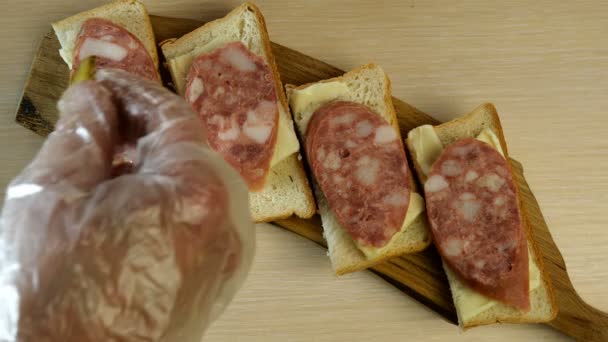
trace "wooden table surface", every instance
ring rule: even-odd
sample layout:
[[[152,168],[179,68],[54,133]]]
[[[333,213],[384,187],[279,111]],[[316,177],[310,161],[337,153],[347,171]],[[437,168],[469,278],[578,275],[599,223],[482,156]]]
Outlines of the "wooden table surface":
[[[486,100],[495,103],[500,113],[512,156],[523,163],[526,177],[538,199],[554,238],[562,252],[574,284],[583,299],[608,312],[608,112],[608,2],[604,1],[421,1],[258,1],[266,17],[271,39],[344,69],[349,69],[369,61],[381,64],[392,79],[394,95],[442,120],[464,114]],[[543,325],[515,325],[482,327],[463,333],[431,311],[370,273],[363,272],[338,278],[333,276],[324,250],[309,241],[270,225],[259,225],[258,230],[258,251],[250,277],[232,305],[207,333],[207,341],[368,341],[437,340],[508,341],[518,338],[554,341],[564,338]],[[95,0],[20,0],[4,6],[0,27],[0,44],[4,52],[0,62],[0,186],[4,189],[8,181],[24,167],[40,147],[42,139],[14,123],[14,112],[34,54],[42,36],[51,29],[50,22],[103,3]],[[145,2],[152,14],[209,20],[226,14],[239,1],[178,0],[170,1],[150,0]]]

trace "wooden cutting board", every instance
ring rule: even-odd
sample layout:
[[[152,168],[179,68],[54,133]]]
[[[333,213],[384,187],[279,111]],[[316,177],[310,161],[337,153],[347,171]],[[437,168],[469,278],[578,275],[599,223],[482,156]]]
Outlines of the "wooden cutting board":
[[[511,160],[515,170],[515,178],[524,199],[526,215],[536,240],[541,248],[545,265],[551,276],[559,309],[558,315],[549,325],[565,334],[584,341],[608,341],[608,314],[595,309],[582,300],[572,286],[562,257],[551,236],[536,200],[523,176],[523,168],[517,161]],[[58,54],[59,44],[53,32],[49,32],[44,38],[33,63],[15,118],[19,123],[41,135],[46,135],[51,132],[58,117],[56,103],[67,86],[69,70]],[[456,323],[456,316],[447,281],[442,269],[439,257],[434,248],[430,247],[422,253],[395,258],[371,269],[401,290],[429,307],[450,321]],[[344,71],[278,44],[273,44],[273,50],[283,82],[297,85],[341,75]],[[199,21],[152,16],[157,41],[181,36],[201,25]],[[411,129],[423,124],[437,124],[434,119],[399,99],[393,99],[403,137]],[[292,218],[275,222],[281,226],[325,247],[319,217],[308,220]],[[167,85],[170,80],[167,70],[161,70],[163,79]]]

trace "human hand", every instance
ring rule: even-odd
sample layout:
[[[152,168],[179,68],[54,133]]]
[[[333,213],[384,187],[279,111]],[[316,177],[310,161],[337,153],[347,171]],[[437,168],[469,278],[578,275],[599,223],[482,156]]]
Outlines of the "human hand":
[[[200,341],[204,329],[224,308],[245,278],[253,256],[254,233],[248,209],[246,186],[236,172],[205,145],[205,133],[198,119],[185,101],[155,83],[142,80],[119,70],[99,70],[95,81],[85,81],[67,90],[59,104],[61,118],[35,159],[8,187],[0,224],[0,341]],[[112,163],[116,152],[133,144],[133,165],[128,173],[116,175],[117,169]]]

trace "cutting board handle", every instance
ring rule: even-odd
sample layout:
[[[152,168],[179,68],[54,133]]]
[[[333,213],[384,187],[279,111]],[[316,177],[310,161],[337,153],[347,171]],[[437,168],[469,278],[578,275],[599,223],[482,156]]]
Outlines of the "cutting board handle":
[[[579,341],[608,341],[608,314],[592,307],[588,304],[573,290],[567,295],[557,296],[558,305],[560,310],[557,316],[549,325]]]
[[[534,234],[536,242],[542,246],[544,266],[550,275],[558,308],[558,313],[554,320],[547,324],[579,341],[608,341],[608,314],[592,307],[581,298],[576,291],[569,277],[563,257],[551,235],[537,201],[523,177],[521,181],[525,184],[520,194],[524,196],[528,205],[526,212],[529,219],[535,222]],[[514,166],[523,172],[521,164],[513,160]]]
[[[551,274],[552,281],[555,293],[555,297],[559,310],[555,319],[547,324],[579,341],[608,341],[608,313],[604,312],[593,307],[584,301],[576,291],[569,278],[565,264],[558,249],[551,249],[552,253],[560,254],[552,257],[552,263],[545,259],[545,265]]]

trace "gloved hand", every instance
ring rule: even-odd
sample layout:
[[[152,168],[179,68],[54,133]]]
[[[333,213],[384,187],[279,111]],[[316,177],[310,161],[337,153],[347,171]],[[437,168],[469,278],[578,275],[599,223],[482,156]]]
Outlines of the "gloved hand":
[[[250,266],[254,247],[254,232],[249,213],[246,187],[236,172],[206,146],[203,128],[187,103],[155,83],[138,79],[120,70],[99,70],[95,81],[85,81],[67,90],[59,104],[61,118],[35,159],[8,187],[0,224],[0,341],[181,341],[200,341],[205,328],[222,310],[242,283]],[[134,164],[129,172],[116,176],[112,163],[115,154],[128,144],[134,144]]]

